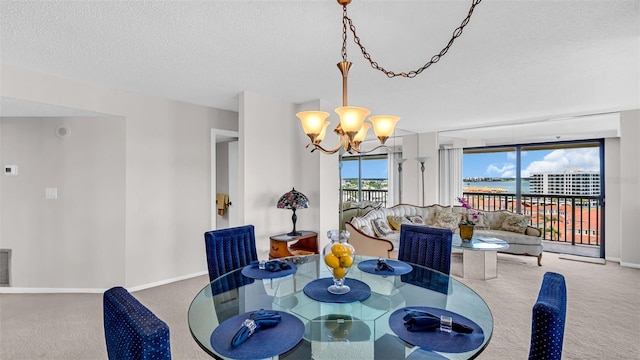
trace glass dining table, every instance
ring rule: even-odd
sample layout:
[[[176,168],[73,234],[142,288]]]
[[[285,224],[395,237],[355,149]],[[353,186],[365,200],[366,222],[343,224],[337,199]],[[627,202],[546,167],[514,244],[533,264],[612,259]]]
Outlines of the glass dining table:
[[[235,270],[216,279],[205,287],[195,296],[188,310],[188,323],[193,338],[204,351],[215,358],[333,359],[472,359],[479,355],[490,341],[493,329],[492,313],[484,300],[470,288],[448,275],[414,264],[401,263],[409,267],[400,275],[382,275],[365,267],[378,258],[357,255],[345,281],[346,285],[364,286],[370,292],[356,301],[338,297],[338,302],[321,298],[308,291],[312,285],[328,279],[331,275],[320,254],[280,259],[293,265],[293,270],[281,277],[267,278],[254,277],[244,269]],[[270,330],[258,331],[238,348],[249,352],[229,353],[222,349],[229,340],[219,340],[237,331],[242,318],[260,309],[279,312],[284,322]],[[447,315],[474,331],[470,334],[443,331],[439,328],[429,331],[409,332],[403,319],[407,311],[427,311],[429,315]]]

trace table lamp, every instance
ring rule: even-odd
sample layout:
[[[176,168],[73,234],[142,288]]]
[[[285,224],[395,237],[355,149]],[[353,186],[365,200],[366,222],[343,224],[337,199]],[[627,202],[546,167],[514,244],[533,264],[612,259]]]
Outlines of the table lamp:
[[[283,209],[291,209],[293,212],[292,218],[293,226],[293,230],[286,235],[293,236],[301,236],[303,233],[296,231],[296,223],[297,219],[296,210],[309,207],[309,201],[307,197],[303,194],[295,190],[293,187],[292,190],[288,192],[281,196],[277,203],[277,207]]]

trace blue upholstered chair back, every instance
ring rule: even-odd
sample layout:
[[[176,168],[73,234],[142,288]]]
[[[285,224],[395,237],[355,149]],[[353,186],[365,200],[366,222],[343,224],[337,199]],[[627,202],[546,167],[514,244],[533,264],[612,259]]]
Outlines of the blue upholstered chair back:
[[[566,305],[567,297],[565,280],[562,274],[547,272],[544,276],[537,300],[533,307],[532,316],[532,327],[529,360],[543,359],[548,360],[561,360],[566,314]]]
[[[406,225],[401,225],[398,260],[422,265],[446,274],[450,274],[451,255],[452,243],[452,231],[447,229],[443,229],[424,226]]]
[[[210,282],[223,274],[247,265],[251,262],[258,259],[255,240],[254,225],[244,225],[246,226],[209,231],[204,234]]]
[[[103,305],[104,327],[108,359],[134,359],[138,360],[157,359],[171,359],[169,327],[125,289],[121,287],[115,287],[106,291],[103,296]]]

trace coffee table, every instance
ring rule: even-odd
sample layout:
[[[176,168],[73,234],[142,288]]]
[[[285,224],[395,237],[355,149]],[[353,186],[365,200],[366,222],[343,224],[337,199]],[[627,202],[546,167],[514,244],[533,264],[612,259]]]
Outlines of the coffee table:
[[[475,236],[469,241],[463,241],[458,234],[454,234],[452,240],[453,247],[463,250],[463,267],[462,278],[486,280],[492,279],[497,277],[497,250],[509,249],[509,244],[501,239],[490,237]]]

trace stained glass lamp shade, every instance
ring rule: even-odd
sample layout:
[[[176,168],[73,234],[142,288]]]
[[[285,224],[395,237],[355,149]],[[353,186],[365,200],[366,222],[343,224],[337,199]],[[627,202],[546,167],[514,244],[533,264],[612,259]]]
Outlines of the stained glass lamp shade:
[[[292,190],[288,192],[281,196],[277,203],[277,207],[283,209],[291,209],[293,212],[292,218],[293,226],[293,230],[286,235],[293,236],[301,236],[302,234],[296,230],[296,223],[297,219],[296,210],[309,207],[309,201],[307,197],[303,194],[295,190],[293,187]]]

